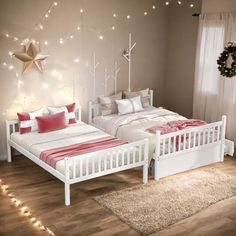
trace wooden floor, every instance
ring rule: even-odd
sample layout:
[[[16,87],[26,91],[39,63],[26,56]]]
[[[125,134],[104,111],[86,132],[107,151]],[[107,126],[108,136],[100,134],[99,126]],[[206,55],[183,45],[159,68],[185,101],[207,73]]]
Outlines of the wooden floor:
[[[0,162],[0,178],[4,180],[10,187],[13,193],[28,206],[35,215],[58,236],[68,236],[72,235],[83,236],[94,235],[92,236],[121,235],[139,235],[137,232],[121,221],[107,209],[99,205],[93,198],[94,196],[140,184],[142,180],[140,170],[127,171],[83,182],[71,186],[71,206],[67,207],[64,206],[64,184],[57,179],[23,156],[18,156],[12,163]],[[162,231],[158,232],[152,235],[159,236],[182,236],[186,235],[227,236],[236,236],[236,197],[234,197],[215,204],[193,216],[175,224]],[[9,198],[0,193],[0,236],[8,236],[45,235],[30,224],[29,220],[20,214],[14,206],[10,204]],[[236,175],[236,157],[232,158],[227,157],[225,162],[212,165],[216,168],[231,174]]]

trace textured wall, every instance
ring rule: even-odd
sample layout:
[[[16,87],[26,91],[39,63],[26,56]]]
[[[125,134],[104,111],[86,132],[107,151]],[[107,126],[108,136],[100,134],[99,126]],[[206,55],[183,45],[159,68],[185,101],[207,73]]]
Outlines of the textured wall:
[[[150,0],[143,1],[139,0],[64,0],[58,1],[58,6],[52,10],[50,17],[43,24],[45,29],[34,32],[31,38],[40,41],[41,52],[51,55],[43,64],[44,74],[40,73],[33,68],[25,76],[21,76],[22,62],[7,55],[11,51],[22,51],[23,47],[17,42],[5,37],[4,33],[8,33],[12,36],[25,37],[34,27],[38,23],[52,1],[20,0],[1,0],[0,15],[0,75],[0,159],[5,159],[6,148],[4,119],[15,118],[17,111],[24,111],[37,109],[49,105],[60,105],[74,101],[79,101],[83,108],[83,121],[87,119],[87,101],[93,98],[92,85],[92,80],[89,74],[89,68],[92,62],[92,55],[94,51],[100,64],[97,71],[96,96],[104,93],[103,81],[105,66],[111,72],[114,60],[117,60],[121,68],[118,85],[119,90],[127,88],[128,80],[127,64],[121,55],[128,43],[128,33],[132,32],[133,38],[137,43],[133,57],[132,88],[142,88],[149,87],[154,89],[156,105],[161,105],[163,101],[163,84],[165,72],[167,38],[168,8],[160,4],[155,12],[151,8],[154,1]],[[59,45],[59,38],[69,36],[72,31],[76,29],[79,24],[82,30],[74,35],[74,40],[68,40],[64,45]],[[108,93],[112,93],[114,89],[114,81],[108,80]],[[9,71],[8,66],[2,66],[3,61],[15,68]],[[100,33],[104,36],[104,40],[97,39]],[[129,22],[125,18],[128,14],[132,15]],[[115,19],[111,16],[115,12],[119,16]],[[113,24],[116,28],[115,32],[110,29]],[[148,16],[143,15],[143,11],[148,11]],[[74,62],[74,58],[79,58],[79,63]],[[80,8],[84,8],[84,13],[80,14]],[[43,44],[45,40],[49,42],[47,46]],[[20,74],[17,79],[16,73]]]
[[[167,60],[166,73],[164,83],[164,105],[169,109],[177,112],[187,117],[192,117],[193,101],[193,90],[195,67],[195,62],[196,48],[198,28],[198,17],[193,17],[191,13],[197,12],[201,12],[201,1],[194,1],[196,7],[190,9],[189,5],[192,1],[185,1],[186,5],[185,3],[182,7],[177,7],[176,4],[171,4],[169,11],[168,40]]]
[[[236,1],[234,0],[203,0],[202,5],[202,12],[211,13],[231,12],[235,12],[236,10]]]

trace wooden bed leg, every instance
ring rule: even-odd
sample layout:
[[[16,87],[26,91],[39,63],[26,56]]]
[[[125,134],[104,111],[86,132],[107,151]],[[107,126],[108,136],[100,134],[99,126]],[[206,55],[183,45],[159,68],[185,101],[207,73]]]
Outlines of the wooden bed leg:
[[[144,166],[143,167],[143,184],[147,184],[148,180],[148,162],[145,162]]]
[[[156,133],[156,149],[154,155],[154,178],[157,182],[159,179],[159,170],[158,172],[159,164],[159,159],[161,147],[161,133],[162,132],[158,131]]]
[[[223,162],[224,160],[224,154],[225,140],[226,124],[226,117],[224,114],[222,117],[222,127],[221,136],[221,140],[220,155],[220,161]]]
[[[8,162],[12,162],[12,156],[11,147],[8,143],[7,146],[7,158]]]
[[[67,157],[64,159],[65,173],[65,205],[68,206],[70,205],[70,181],[69,183],[70,179],[69,164],[69,160]]]
[[[147,184],[148,180],[148,174],[149,158],[148,160],[149,156],[149,143],[148,139],[145,139],[144,154],[144,159],[143,174],[143,183],[146,184]]]
[[[159,162],[156,157],[154,165],[154,178],[157,182],[159,180],[159,176],[158,167]]]
[[[66,183],[65,184],[65,205],[68,206],[70,205],[70,184]]]

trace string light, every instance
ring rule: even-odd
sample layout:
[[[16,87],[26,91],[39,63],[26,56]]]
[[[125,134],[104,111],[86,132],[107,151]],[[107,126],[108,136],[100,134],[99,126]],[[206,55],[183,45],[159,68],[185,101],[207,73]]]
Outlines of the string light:
[[[39,29],[42,30],[44,29],[42,28],[44,28],[42,24],[39,24]]]
[[[99,39],[102,40],[104,39],[103,35],[99,35]]]
[[[79,63],[80,61],[80,59],[79,58],[75,58],[74,61],[75,63]]]
[[[36,227],[41,230],[47,232],[48,235],[51,236],[55,236],[55,234],[49,228],[45,226],[34,216],[32,214],[29,210],[29,208],[23,204],[20,200],[15,197],[11,192],[8,185],[4,184],[2,180],[0,178],[0,189],[2,190],[3,194],[5,194],[9,197],[11,201],[15,206],[17,208],[21,211],[23,215],[29,218],[31,223]]]
[[[20,41],[20,45],[26,45],[29,41],[29,37],[30,39],[32,35],[35,30],[43,30],[44,28],[42,22],[50,16],[54,7],[58,6],[58,2],[53,2],[50,6],[46,12],[43,16],[43,18],[33,29],[29,34],[27,38],[26,36],[23,40]],[[11,37],[9,33],[5,33],[4,35],[8,38],[14,39],[13,40],[13,41],[17,41],[20,39],[17,37]],[[60,38],[59,41],[60,44],[64,44],[64,42],[68,39],[66,38]],[[154,10],[156,9],[156,4],[154,4],[150,7]],[[182,4],[182,0],[178,0],[177,2],[179,6],[180,5]],[[117,13],[114,12],[112,16],[115,18],[117,17]],[[170,5],[170,1],[165,1],[165,5]],[[143,13],[145,17],[146,16],[148,15],[148,11],[146,11]],[[84,13],[84,9],[82,7],[80,10],[80,13]],[[132,16],[128,15],[125,17],[129,20],[132,18],[130,17]],[[67,38],[69,38],[73,39],[74,37],[75,36],[71,35]],[[114,30],[115,30],[115,26],[113,26],[109,29]],[[192,8],[194,7],[194,4],[192,4],[188,5]],[[94,29],[96,29],[96,27],[90,26],[86,26]],[[77,29],[79,31],[81,30],[80,26],[78,26]],[[45,44],[46,45],[48,45],[47,41]],[[36,43],[39,44],[38,40]],[[100,37],[99,38],[100,40]]]
[[[48,41],[44,41],[44,45],[48,46],[46,45],[48,45]]]

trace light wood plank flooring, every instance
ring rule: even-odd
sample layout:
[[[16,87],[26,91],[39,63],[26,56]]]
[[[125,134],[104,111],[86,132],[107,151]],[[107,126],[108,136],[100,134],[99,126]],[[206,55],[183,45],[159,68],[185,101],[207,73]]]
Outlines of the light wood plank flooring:
[[[4,180],[10,187],[13,193],[28,206],[33,213],[47,226],[54,231],[57,236],[68,236],[72,235],[83,236],[94,235],[92,236],[129,235],[139,235],[138,233],[123,222],[107,209],[99,205],[92,197],[109,192],[137,185],[142,183],[142,174],[139,169],[131,170],[87,181],[77,184],[71,185],[71,206],[67,207],[64,206],[64,187],[63,183],[23,156],[17,156],[12,163],[0,162],[0,178]],[[236,236],[236,197],[234,197],[215,204],[193,216],[179,222],[159,232],[153,234],[153,236],[183,236],[187,235],[216,236]],[[7,197],[0,193],[0,236],[8,236],[45,235],[30,224],[28,219],[22,216],[10,202]],[[224,163],[218,163],[211,166],[231,174],[236,175],[236,157],[227,157]]]

